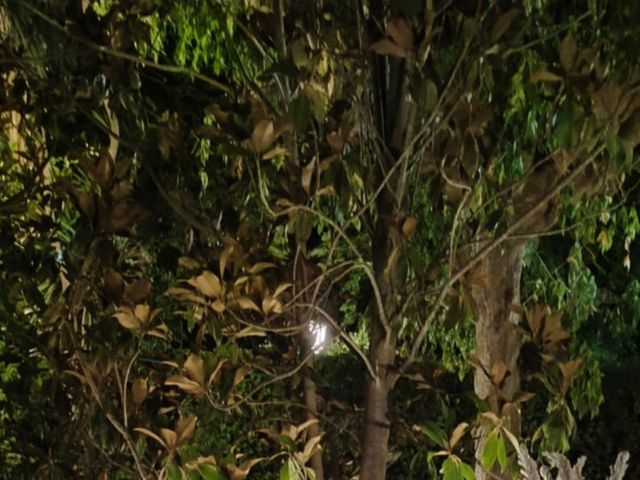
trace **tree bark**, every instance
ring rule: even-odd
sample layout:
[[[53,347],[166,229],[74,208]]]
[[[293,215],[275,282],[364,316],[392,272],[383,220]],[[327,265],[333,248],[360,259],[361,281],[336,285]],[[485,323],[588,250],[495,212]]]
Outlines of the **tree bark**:
[[[361,448],[361,456],[360,480],[384,480],[386,476],[386,469],[390,431],[389,404],[389,394],[393,387],[397,378],[397,373],[392,370],[396,355],[396,332],[400,318],[397,298],[400,294],[399,285],[398,252],[402,245],[402,236],[392,219],[397,215],[397,201],[388,193],[383,193],[378,203],[378,218],[372,242],[374,272],[382,306],[374,298],[372,305],[373,316],[370,334],[369,359],[377,375],[375,379],[370,378],[366,389],[365,420]]]
[[[518,365],[518,359],[521,347],[521,336],[517,328],[521,316],[512,306],[520,306],[520,284],[524,244],[510,242],[492,252],[472,270],[469,276],[469,284],[468,289],[476,320],[476,346],[475,355],[483,368],[476,368],[474,380],[474,391],[480,399],[488,399],[493,412],[500,417],[503,403],[512,401],[520,391],[521,381]],[[507,470],[501,474],[497,469],[489,474],[477,462],[476,471],[476,478],[480,480],[500,478],[511,479],[511,473],[516,461],[514,455],[509,455]],[[517,438],[520,434],[520,413],[518,409],[510,409],[506,415],[505,425]],[[481,429],[477,442],[476,455],[477,459],[481,458],[485,440],[492,427],[487,425]],[[492,372],[497,372],[502,364],[507,368],[504,378],[497,382],[498,378],[492,378]]]

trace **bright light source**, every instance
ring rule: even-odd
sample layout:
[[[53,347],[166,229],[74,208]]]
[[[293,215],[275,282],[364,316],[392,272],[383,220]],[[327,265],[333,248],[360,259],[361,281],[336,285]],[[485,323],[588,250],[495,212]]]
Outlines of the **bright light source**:
[[[328,341],[328,329],[326,324],[320,323],[316,321],[310,321],[309,324],[309,331],[311,335],[313,342],[311,348],[315,354],[319,354],[327,345]]]

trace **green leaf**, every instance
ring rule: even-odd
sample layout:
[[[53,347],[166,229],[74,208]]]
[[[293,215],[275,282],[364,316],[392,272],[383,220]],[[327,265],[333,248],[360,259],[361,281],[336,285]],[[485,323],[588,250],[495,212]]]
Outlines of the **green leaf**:
[[[500,466],[501,473],[506,469],[507,463],[506,445],[504,439],[501,435],[498,439],[497,450],[497,459]]]
[[[279,476],[279,480],[298,480],[299,478],[298,469],[293,459],[290,458],[286,463],[282,465]]]
[[[490,470],[494,464],[496,460],[498,452],[498,448],[499,440],[497,436],[495,429],[489,435],[487,438],[483,449],[481,461],[482,465],[485,470]]]
[[[436,424],[432,422],[428,422],[420,427],[422,432],[428,437],[435,443],[443,448],[447,449],[447,436],[443,430]]]
[[[290,437],[287,435],[278,435],[278,440],[280,444],[289,448],[292,450],[296,450],[296,445],[294,440]]]
[[[166,467],[167,477],[170,480],[182,480],[183,476],[182,471],[178,466],[173,463],[168,463]]]
[[[309,101],[306,96],[301,94],[294,99],[291,104],[291,111],[295,132],[298,134],[305,134],[311,119],[311,109]]]
[[[460,470],[461,474],[464,479],[465,480],[475,480],[475,474],[473,469],[470,465],[463,462],[461,463],[460,464]]]
[[[198,471],[200,475],[203,480],[225,480],[225,476],[220,472],[218,468],[214,467],[213,465],[205,464],[199,464],[198,467]]]
[[[460,467],[460,462],[453,457],[448,457],[442,464],[441,472],[443,475],[443,480],[463,480],[462,473]]]

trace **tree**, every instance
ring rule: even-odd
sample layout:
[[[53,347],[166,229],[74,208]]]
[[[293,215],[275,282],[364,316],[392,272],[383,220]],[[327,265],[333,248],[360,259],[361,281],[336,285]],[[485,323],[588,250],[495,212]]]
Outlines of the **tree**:
[[[79,433],[81,451],[66,460],[49,459],[48,475],[106,475],[111,467],[86,461],[97,451],[128,475],[181,477],[191,471],[212,479],[224,469],[234,479],[259,470],[269,455],[255,442],[243,442],[253,456],[240,461],[223,454],[183,462],[182,453],[196,426],[197,405],[246,415],[266,425],[261,433],[274,440],[281,478],[323,478],[323,460],[318,449],[326,423],[321,421],[313,347],[307,335],[310,322],[325,322],[359,360],[366,387],[358,470],[360,479],[385,479],[392,423],[392,394],[400,379],[420,376],[428,334],[443,317],[471,310],[475,319],[475,394],[486,403],[476,425],[476,478],[509,477],[515,466],[523,396],[519,363],[524,317],[555,344],[565,339],[559,316],[521,304],[521,271],[530,240],[553,232],[559,218],[572,220],[559,231],[570,231],[594,214],[587,209],[602,196],[625,190],[624,175],[633,169],[640,101],[636,68],[621,45],[630,36],[612,31],[615,13],[599,6],[565,5],[428,2],[338,2],[307,5],[285,2],[153,4],[143,1],[8,4],[9,35],[4,111],[21,117],[16,131],[27,145],[6,147],[23,158],[7,166],[30,176],[7,187],[2,204],[17,209],[3,218],[18,234],[11,247],[39,259],[38,278],[14,266],[22,284],[2,301],[13,319],[29,316],[28,338],[14,344],[35,348],[44,375]],[[468,426],[462,422],[445,444],[444,477],[469,476],[471,469],[453,450]],[[338,303],[342,299],[366,321],[366,342],[356,342]],[[291,414],[283,400],[301,373],[303,409]],[[260,404],[276,398],[291,424],[271,420]],[[54,225],[28,241],[30,209],[36,209],[39,222]],[[579,363],[560,362],[565,395]],[[577,229],[576,242],[586,241],[590,232]]]

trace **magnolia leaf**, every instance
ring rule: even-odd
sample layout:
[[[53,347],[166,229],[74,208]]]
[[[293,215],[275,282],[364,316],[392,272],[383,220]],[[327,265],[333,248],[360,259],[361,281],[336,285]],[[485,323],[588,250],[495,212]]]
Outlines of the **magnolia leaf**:
[[[319,420],[316,418],[312,418],[295,427],[295,432],[293,436],[294,441],[295,440],[299,434],[313,425],[319,424]]]
[[[142,324],[131,309],[127,307],[124,307],[117,310],[113,315],[121,325],[125,328],[129,330],[137,331],[142,329]]]
[[[267,151],[271,146],[275,140],[274,125],[272,121],[264,119],[257,123],[251,136],[251,146],[254,152],[260,154]]]
[[[215,298],[219,297],[222,291],[220,279],[216,275],[209,271],[205,271],[200,275],[190,280],[187,282],[198,288],[198,290],[208,297]]]
[[[299,475],[299,470],[294,460],[290,458],[287,462],[283,464],[280,470],[279,476],[279,480],[299,480],[300,476]]]
[[[151,288],[151,282],[148,280],[143,278],[135,281],[126,287],[124,295],[126,297],[130,300],[135,303],[141,302],[147,298],[150,292]]]
[[[276,298],[286,290],[292,286],[292,283],[288,282],[287,283],[283,283],[278,286],[275,291],[273,295]]]
[[[460,470],[460,460],[456,457],[450,456],[444,460],[440,471],[443,476],[443,480],[463,480],[462,474]]]
[[[492,383],[497,386],[501,384],[507,372],[507,368],[506,364],[502,361],[498,361],[492,365],[491,370]]]
[[[501,422],[501,419],[494,413],[490,411],[485,411],[480,414],[481,416],[486,418],[492,422],[494,426],[498,426]]]
[[[255,264],[249,269],[248,273],[254,275],[260,273],[265,270],[272,268],[276,268],[277,266],[276,264],[269,262],[259,262]]]
[[[124,291],[124,280],[121,274],[114,270],[110,268],[105,272],[104,286],[106,295],[113,300],[118,300],[123,295]]]
[[[484,447],[482,453],[481,459],[481,463],[484,469],[488,471],[492,468],[497,458],[498,454],[498,450],[500,441],[495,430],[493,430],[488,436],[485,441]]]
[[[235,465],[231,464],[226,465],[226,468],[230,476],[230,480],[244,480],[248,475],[253,466],[262,461],[264,458],[257,458],[244,461],[243,463],[236,467]]]
[[[410,26],[403,18],[394,18],[387,24],[387,32],[393,41],[401,47],[409,51],[412,50],[414,43],[414,36]]]
[[[512,8],[498,17],[494,26],[491,33],[491,39],[492,43],[497,42],[507,31],[513,23],[520,15],[520,10],[516,8]]]
[[[179,445],[187,441],[192,436],[196,426],[198,419],[196,416],[191,415],[182,419],[178,421],[176,425],[177,443]]]
[[[101,155],[98,161],[95,171],[95,180],[100,186],[103,190],[108,190],[111,183],[113,179],[114,169],[114,162],[109,152],[105,150]]]
[[[337,153],[341,153],[343,150],[345,142],[344,138],[337,132],[334,131],[327,134],[326,137],[327,142],[332,150]]]
[[[225,357],[224,359],[220,360],[210,375],[207,382],[207,385],[210,386],[219,382],[221,376],[222,368],[227,362],[228,361]]]
[[[203,395],[205,392],[203,386],[185,376],[181,375],[173,375],[165,380],[164,384],[170,386],[175,386],[179,388],[188,394],[199,396]]]
[[[252,326],[248,326],[241,330],[235,334],[233,335],[237,338],[250,337],[255,336],[262,337],[266,336],[266,332],[257,328]]]
[[[236,299],[238,305],[241,309],[245,310],[249,309],[261,313],[260,309],[253,300],[248,297],[244,296],[241,296]]]
[[[241,365],[236,371],[234,375],[233,386],[234,387],[238,385],[244,378],[252,372],[251,368],[245,365]]]
[[[317,435],[307,440],[302,453],[305,464],[315,453],[318,450],[320,442],[322,438],[322,435]]]
[[[315,170],[316,164],[316,157],[312,157],[314,158],[302,169],[301,176],[301,183],[303,188],[308,195],[310,193],[312,176]]]
[[[545,69],[541,69],[532,74],[529,80],[530,83],[547,82],[558,82],[562,81],[562,77]]]
[[[226,310],[226,306],[224,302],[222,300],[218,299],[216,300],[210,304],[210,306],[214,311],[218,313],[222,313]]]
[[[453,450],[466,431],[469,424],[465,422],[463,422],[456,426],[451,435],[449,441],[449,447]]]
[[[503,472],[505,471],[507,464],[507,460],[506,447],[504,439],[500,436],[496,438],[498,438],[497,451],[496,455],[498,462],[500,466],[500,471]]]
[[[559,48],[559,52],[560,62],[564,70],[568,72],[572,70],[574,65],[574,61],[576,56],[577,50],[577,44],[575,39],[570,32],[562,41]]]
[[[143,325],[147,324],[150,319],[150,315],[151,311],[150,306],[146,304],[139,304],[134,307],[134,313],[136,317],[140,322]]]
[[[264,153],[261,158],[264,160],[270,160],[274,158],[287,156],[289,153],[287,149],[283,147],[279,146],[277,146]]]
[[[447,436],[443,430],[436,424],[432,422],[426,422],[424,425],[420,426],[420,430],[435,443],[443,448],[447,448]]]
[[[225,480],[225,477],[220,471],[217,467],[209,464],[198,464],[197,468],[201,478],[204,480]]]
[[[336,192],[333,186],[334,185],[328,185],[316,191],[314,196],[316,197],[323,196],[335,196]]]
[[[131,387],[132,397],[133,401],[136,406],[142,404],[148,395],[148,387],[147,380],[143,378],[139,378],[132,381]]]
[[[133,430],[143,434],[155,440],[156,441],[165,448],[167,448],[167,445],[163,439],[162,439],[156,434],[150,430],[145,428],[137,427],[139,428],[134,428]]]
[[[411,216],[407,216],[404,220],[402,224],[402,232],[404,237],[406,238],[410,237],[415,230],[417,225],[417,221],[415,217]]]
[[[220,274],[220,278],[224,278],[224,274],[229,258],[235,247],[234,243],[228,243],[224,248],[220,256],[219,263]]]
[[[162,323],[161,324],[146,332],[145,335],[151,336],[162,339],[166,339],[169,329],[166,324]]]
[[[186,372],[190,378],[201,385],[204,385],[204,367],[203,358],[199,355],[191,354],[184,363],[183,367]]]
[[[167,449],[174,449],[177,445],[177,433],[172,430],[164,428],[161,428],[160,431],[161,436],[164,440],[167,447]]]
[[[371,48],[374,52],[380,55],[388,56],[392,56],[398,58],[409,58],[409,51],[386,37],[372,44]]]
[[[460,466],[460,471],[463,479],[466,480],[476,480],[475,473],[472,467],[469,465],[461,461]]]

